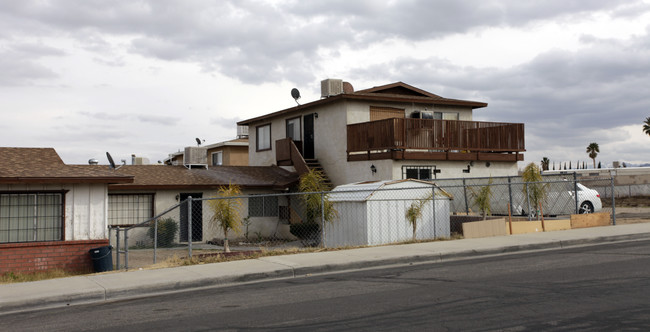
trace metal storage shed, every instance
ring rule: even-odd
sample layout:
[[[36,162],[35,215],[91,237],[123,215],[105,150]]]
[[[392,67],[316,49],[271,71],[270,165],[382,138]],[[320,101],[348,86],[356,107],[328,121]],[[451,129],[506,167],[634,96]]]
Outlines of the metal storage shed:
[[[406,241],[412,240],[412,228],[406,217],[406,212],[413,203],[428,197],[424,204],[422,215],[418,220],[417,225],[416,239],[424,240],[450,236],[450,224],[449,209],[451,196],[432,182],[409,179],[368,182],[362,182],[337,186],[329,196],[340,216],[331,223],[325,225],[324,234],[324,244],[328,247],[368,245],[376,245]],[[435,199],[431,200],[432,192]]]

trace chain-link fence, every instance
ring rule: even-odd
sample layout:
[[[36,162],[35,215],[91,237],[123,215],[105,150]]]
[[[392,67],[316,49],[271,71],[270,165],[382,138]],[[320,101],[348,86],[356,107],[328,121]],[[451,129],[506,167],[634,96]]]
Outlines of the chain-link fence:
[[[120,267],[133,268],[143,267],[175,257],[222,254],[227,247],[234,253],[290,248],[363,246],[451,237],[460,228],[454,221],[456,216],[473,216],[475,221],[484,215],[523,216],[527,219],[562,217],[577,213],[609,212],[615,224],[614,186],[611,178],[583,178],[579,180],[571,176],[545,176],[541,182],[526,183],[519,177],[472,178],[435,180],[435,184],[423,181],[372,182],[338,187],[330,192],[296,193],[287,192],[271,194],[241,195],[232,197],[188,198],[165,211],[136,225],[123,228],[111,227],[111,242],[117,251],[115,264]]]
[[[457,214],[484,213],[494,215],[514,215],[527,216],[533,218],[538,215],[557,216],[585,213],[604,212],[611,212],[613,183],[612,178],[584,178],[579,180],[571,175],[552,175],[543,177],[541,182],[526,182],[520,177],[506,177],[443,179],[435,180],[436,184],[454,196],[451,212]],[[480,204],[482,196],[489,196],[487,202]],[[602,205],[605,199],[605,207]]]

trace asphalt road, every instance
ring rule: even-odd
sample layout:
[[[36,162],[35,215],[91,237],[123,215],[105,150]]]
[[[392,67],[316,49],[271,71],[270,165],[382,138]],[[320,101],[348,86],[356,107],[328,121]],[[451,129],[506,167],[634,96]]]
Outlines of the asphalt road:
[[[532,330],[579,331],[650,330],[650,240],[459,261],[449,263],[414,265],[404,267],[305,277],[179,293],[147,298],[0,316],[0,329],[10,331],[65,331],[88,330],[113,331],[201,331],[346,330],[399,331],[406,330],[451,331]]]

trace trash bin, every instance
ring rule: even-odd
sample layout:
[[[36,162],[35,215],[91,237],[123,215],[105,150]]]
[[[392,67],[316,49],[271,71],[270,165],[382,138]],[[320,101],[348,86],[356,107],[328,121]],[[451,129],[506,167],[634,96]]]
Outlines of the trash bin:
[[[94,271],[97,272],[113,271],[112,250],[113,247],[109,245],[110,246],[106,246],[95,248],[89,250],[90,255],[93,262]]]

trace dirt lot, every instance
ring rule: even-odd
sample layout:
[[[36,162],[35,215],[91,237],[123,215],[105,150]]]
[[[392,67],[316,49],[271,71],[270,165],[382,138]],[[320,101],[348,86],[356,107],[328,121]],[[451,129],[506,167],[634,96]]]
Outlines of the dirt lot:
[[[616,221],[617,224],[626,224],[646,222],[650,222],[650,197],[646,196],[636,196],[632,197],[621,197],[615,199]],[[603,209],[610,212],[612,211],[610,200],[604,198],[603,203]]]
[[[635,196],[631,197],[623,197],[615,198],[615,204],[617,208],[620,207],[650,207],[650,196]],[[611,207],[611,201],[608,199],[602,199],[603,207]]]

